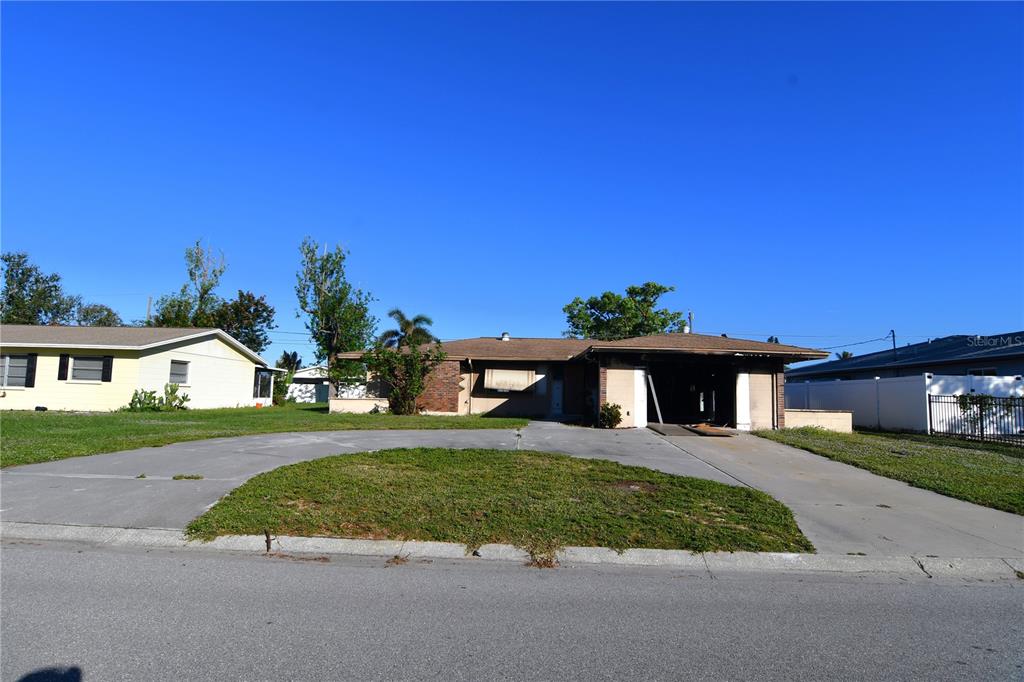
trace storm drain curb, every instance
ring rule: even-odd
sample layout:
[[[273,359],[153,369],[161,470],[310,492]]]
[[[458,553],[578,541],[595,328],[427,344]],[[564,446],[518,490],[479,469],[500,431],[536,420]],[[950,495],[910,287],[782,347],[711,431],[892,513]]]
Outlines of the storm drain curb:
[[[738,552],[695,553],[681,550],[630,549],[620,552],[605,547],[565,547],[556,554],[559,565],[567,567],[589,565],[656,566],[706,573],[712,575],[735,572],[877,574],[994,580],[1016,579],[1024,560],[1020,557],[917,558],[910,556],[873,557],[869,556]],[[7,541],[68,541],[107,546],[168,548],[266,553],[266,539],[263,535],[223,536],[207,542],[186,539],[179,529],[137,529],[90,526],[0,522],[0,539]],[[527,552],[511,545],[487,544],[471,552],[461,543],[276,536],[271,539],[271,551],[284,553],[416,559],[452,559],[528,563],[531,558]]]

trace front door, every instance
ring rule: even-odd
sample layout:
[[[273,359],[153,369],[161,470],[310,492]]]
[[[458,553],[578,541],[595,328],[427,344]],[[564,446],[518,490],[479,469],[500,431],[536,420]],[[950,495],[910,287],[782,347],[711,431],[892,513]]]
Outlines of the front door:
[[[551,379],[551,403],[550,405],[551,415],[557,417],[563,415],[563,379],[560,377]]]

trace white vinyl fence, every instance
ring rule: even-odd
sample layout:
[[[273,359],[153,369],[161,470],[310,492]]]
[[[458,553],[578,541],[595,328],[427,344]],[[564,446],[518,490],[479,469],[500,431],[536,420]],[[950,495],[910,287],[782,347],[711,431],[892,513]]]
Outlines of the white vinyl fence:
[[[789,382],[785,384],[785,404],[787,409],[852,410],[854,426],[884,430],[929,432],[929,395],[956,395],[975,393],[1004,397],[1024,395],[1024,382],[1020,376],[987,377],[983,376],[957,376],[922,374],[914,376],[860,380]]]

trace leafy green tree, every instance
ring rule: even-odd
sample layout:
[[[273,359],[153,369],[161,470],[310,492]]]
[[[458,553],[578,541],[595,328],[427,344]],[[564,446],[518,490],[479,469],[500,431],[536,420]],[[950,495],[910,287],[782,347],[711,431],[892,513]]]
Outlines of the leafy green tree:
[[[221,328],[249,348],[259,354],[270,344],[269,331],[275,328],[275,309],[266,300],[265,296],[258,296],[250,291],[238,290],[236,298],[229,300],[222,299],[216,292],[226,268],[223,254],[217,255],[197,241],[195,245],[186,249],[185,254],[188,281],[183,285],[179,292],[161,297],[157,303],[155,315],[146,323],[150,326],[165,327],[214,327]]]
[[[7,252],[0,256],[3,272],[3,282],[0,294],[0,321],[6,324],[48,325],[71,324],[75,319],[75,312],[81,303],[81,298],[67,294],[63,291],[60,274],[44,274],[38,266],[30,262],[27,254],[23,252]]]
[[[430,346],[408,345],[401,348],[384,346],[379,344],[363,357],[367,367],[383,383],[389,388],[389,409],[393,414],[406,415],[417,413],[416,402],[425,389],[427,375],[441,362],[447,357],[439,343]]]
[[[427,328],[434,323],[430,317],[421,314],[409,319],[400,309],[394,308],[387,314],[396,322],[397,328],[385,331],[378,340],[384,347],[397,348],[408,345],[420,345],[439,341]]]
[[[288,371],[293,373],[302,368],[302,360],[297,351],[288,352],[283,350],[282,354],[276,363],[276,368],[288,370]]]
[[[76,311],[76,323],[80,326],[116,327],[125,325],[118,313],[108,306],[101,304],[80,304]]]
[[[257,353],[261,353],[270,343],[269,330],[274,328],[275,309],[267,302],[265,296],[257,296],[251,292],[239,290],[235,299],[223,302],[214,310],[212,318],[216,326],[223,330]]]
[[[678,331],[683,319],[683,313],[664,308],[656,309],[658,298],[676,289],[653,282],[647,282],[642,285],[627,287],[625,296],[609,291],[585,300],[577,297],[563,308],[569,328],[564,332],[565,337],[609,340],[668,333]]]
[[[778,337],[773,335],[768,337],[767,342],[768,343],[780,344],[781,343]]]
[[[149,326],[166,327],[211,327],[218,326],[216,316],[219,308],[223,305],[223,301],[215,292],[221,277],[226,270],[226,263],[222,252],[219,257],[214,255],[211,250],[202,246],[201,241],[197,240],[195,245],[186,249],[185,254],[188,280],[178,293],[163,296],[157,302],[154,315],[148,322]]]
[[[370,347],[375,335],[377,320],[369,313],[369,305],[373,300],[371,295],[354,286],[347,280],[345,264],[348,253],[339,246],[329,252],[326,243],[322,247],[307,236],[300,245],[301,264],[297,274],[296,293],[301,313],[305,315],[305,325],[315,344],[317,361],[328,364],[328,378],[335,386],[355,383],[364,379],[364,368],[361,362],[337,360],[335,356],[339,353],[364,350]]]

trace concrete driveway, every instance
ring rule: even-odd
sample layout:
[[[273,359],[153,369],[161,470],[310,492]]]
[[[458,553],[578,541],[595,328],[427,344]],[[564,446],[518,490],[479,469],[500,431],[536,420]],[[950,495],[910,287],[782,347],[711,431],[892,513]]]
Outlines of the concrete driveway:
[[[603,458],[677,474],[700,477],[762,489],[792,507],[802,530],[822,553],[864,552],[871,555],[1024,556],[1024,518],[927,492],[798,450],[748,435],[733,438],[661,437],[647,430],[600,431],[535,421],[523,430],[520,448],[569,453],[575,456]],[[413,430],[407,431],[352,431],[274,434],[189,442],[12,468],[0,473],[0,517],[4,521],[141,528],[180,529],[226,493],[254,475],[290,463],[331,455],[396,447],[515,448],[517,435],[511,430]],[[171,480],[176,474],[201,474],[203,480]]]
[[[380,430],[273,434],[195,441],[17,467],[0,472],[0,517],[4,521],[141,528],[180,529],[224,495],[253,476],[290,463],[337,454],[402,447],[430,447],[515,449],[515,430]],[[609,432],[536,422],[524,429],[520,448],[561,452],[573,455],[606,458],[682,474],[735,483],[732,479],[708,464],[687,455],[647,431],[629,430]],[[200,474],[203,480],[171,480],[177,474]]]
[[[1004,557],[1024,555],[1024,517],[984,507],[927,491],[801,450],[744,433],[731,438],[669,436],[663,439],[690,455],[733,477],[735,481],[767,492],[792,508],[801,529],[821,553],[837,554],[863,552],[872,556],[906,554],[915,556],[968,557]]]

